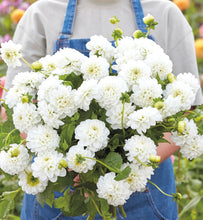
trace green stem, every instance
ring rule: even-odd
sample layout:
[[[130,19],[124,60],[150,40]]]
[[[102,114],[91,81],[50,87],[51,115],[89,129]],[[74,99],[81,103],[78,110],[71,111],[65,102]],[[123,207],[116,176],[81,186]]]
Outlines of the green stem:
[[[142,165],[146,167],[148,167],[150,166],[146,164],[141,161],[135,156],[134,159],[136,160]]]
[[[6,102],[5,101],[4,99],[0,99],[0,101]]]
[[[21,141],[18,145],[18,147],[23,144],[27,142],[26,141],[25,139]]]
[[[120,211],[121,211],[121,213],[125,219],[127,216],[124,209],[122,205],[120,205],[118,206]]]
[[[110,65],[110,74],[114,73],[112,71],[112,65]]]
[[[5,145],[7,145],[8,138],[10,137],[12,133],[13,133],[18,129],[14,129],[9,133],[8,133],[4,141]]]
[[[9,91],[4,87],[0,85],[0,89],[1,88],[7,92]]]
[[[98,207],[96,203],[92,197],[90,195],[90,198],[94,205],[97,211],[102,218],[103,216]]]
[[[26,65],[32,69],[33,69],[31,65],[22,57],[21,58],[21,59]]]
[[[125,137],[125,132],[124,125],[123,121],[124,123],[124,113],[125,105],[125,101],[123,101],[122,115],[121,120],[122,129],[124,137]]]
[[[153,127],[153,128],[158,127],[164,127],[166,129],[173,129],[174,127],[175,126],[168,127],[162,124],[158,124],[154,126]]]
[[[116,47],[118,47],[118,41],[117,36],[115,39]]]
[[[148,30],[146,36],[147,37],[149,35],[151,28],[148,28]]]
[[[99,160],[98,160],[94,158],[86,157],[82,157],[85,158],[90,159],[95,161],[101,164],[107,168],[111,171],[116,173],[120,173],[121,171],[119,169],[115,169],[107,165]]]
[[[116,212],[116,208],[117,207],[113,206],[113,216],[116,220],[117,215]]]
[[[148,181],[148,182],[155,186],[161,193],[169,197],[174,197],[172,195],[168,194],[163,191],[154,183],[149,180]]]

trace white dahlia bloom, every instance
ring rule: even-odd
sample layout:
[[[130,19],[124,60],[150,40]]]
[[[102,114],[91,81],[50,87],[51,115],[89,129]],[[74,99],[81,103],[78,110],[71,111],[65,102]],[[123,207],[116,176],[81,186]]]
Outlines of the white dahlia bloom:
[[[83,82],[80,87],[79,87],[75,93],[74,98],[74,100],[78,108],[83,109],[85,111],[89,110],[89,106],[92,100],[98,96],[97,81],[98,80],[90,79],[92,80],[83,81]]]
[[[182,153],[183,157],[185,157],[190,160],[194,159],[202,155],[203,151],[203,136],[198,135],[190,139],[185,143],[181,146],[180,151]]]
[[[2,58],[7,65],[12,67],[15,68],[17,66],[21,66],[20,57],[21,59],[22,55],[20,51],[22,47],[22,45],[13,43],[13,41],[9,40],[10,41],[1,44],[0,53],[2,54],[0,54]]]
[[[40,181],[45,182],[49,180],[52,182],[56,182],[58,177],[64,177],[66,174],[66,169],[60,165],[61,160],[64,160],[63,154],[59,153],[55,151],[51,151],[53,152],[47,152],[46,154],[42,153],[43,154],[38,154],[38,156],[34,158],[34,162],[31,165],[31,167],[33,171],[33,176],[37,178],[38,177]]]
[[[120,102],[119,99],[121,98],[121,94],[126,92],[128,89],[127,83],[120,77],[116,76],[108,76],[104,78],[100,80],[100,81],[98,84],[98,96],[97,101],[99,102],[100,106],[106,109],[108,109]]]
[[[109,41],[104,37],[100,35],[93,35],[95,36],[91,36],[90,40],[86,45],[86,47],[89,51],[90,49],[90,56],[96,55],[97,56],[101,56],[107,60],[110,64],[113,62],[114,57],[114,53],[115,49]]]
[[[130,190],[134,192],[137,191],[142,191],[146,188],[147,180],[150,179],[151,175],[153,175],[153,168],[151,166],[147,167],[141,166],[137,164],[133,163],[131,165],[130,163],[131,172],[128,177],[123,181],[126,181],[130,186]],[[122,169],[126,168],[129,164],[123,164]]]
[[[145,60],[147,57],[156,53],[161,54],[163,53],[163,49],[153,41],[146,38],[133,39],[130,37],[122,37],[124,38],[118,41],[118,46],[115,53],[116,63],[119,65],[115,68],[119,71],[121,66],[124,64],[126,64],[129,60],[133,59],[134,60]]]
[[[41,116],[43,120],[48,126],[58,129],[59,127],[60,126],[64,124],[64,122],[63,122],[59,119],[60,115],[58,115],[55,111],[54,107],[52,107],[49,103],[48,105],[45,101],[41,101],[39,102],[38,103],[38,111]]]
[[[60,138],[58,134],[57,135],[57,131],[50,127],[46,125],[40,125],[36,127],[34,127],[28,131],[26,141],[27,139],[27,148],[28,148],[32,151],[30,152],[41,153],[51,152],[53,151],[58,147],[59,147]]]
[[[132,192],[129,188],[129,184],[123,180],[119,181],[114,180],[115,176],[115,173],[111,172],[112,173],[108,173],[103,176],[100,176],[100,177],[97,183],[97,190],[98,196],[99,198],[103,198],[107,200],[108,204],[115,206],[122,205],[126,203],[132,193]]]
[[[62,48],[64,49],[60,49],[55,55],[59,56],[59,58],[57,60],[57,67],[58,65],[61,71],[61,74],[69,74],[73,73],[77,75],[81,75],[81,66],[83,62],[85,62],[88,58],[84,55],[78,51],[74,49],[70,48]],[[61,60],[61,55],[63,58],[64,56],[65,62],[62,58]],[[61,65],[61,61],[62,59],[63,61],[63,63]]]
[[[138,83],[132,87],[133,94],[131,96],[131,100],[134,104],[139,106],[142,107],[152,106],[153,104],[153,100],[156,98],[160,98],[162,94],[162,89],[160,83],[159,85],[157,81],[158,80],[145,77],[145,78],[140,79],[136,82]]]
[[[151,71],[150,69],[143,61],[139,60],[129,60],[127,63],[121,66],[121,70],[118,72],[118,76],[122,77],[127,83],[128,84],[130,88],[137,83],[137,80],[143,77],[148,78],[146,77],[150,77],[151,73]]]
[[[7,152],[3,151],[0,152],[0,170],[1,168],[4,172],[9,174],[12,175],[18,174],[26,168],[29,162],[29,155],[28,151],[24,145],[12,144],[11,143],[11,147]]]
[[[19,103],[22,103],[22,98],[23,96],[27,96],[28,95],[33,97],[34,98],[36,94],[36,91],[35,91],[31,88],[24,85],[20,86],[15,86],[10,89],[9,89],[8,93],[7,93],[5,98],[5,102],[8,106],[9,108],[13,108],[15,106]]]
[[[44,100],[49,103],[49,102],[52,98],[53,94],[53,91],[58,89],[59,86],[62,85],[62,80],[59,80],[58,76],[51,76],[49,77],[44,81],[42,83],[39,87],[38,94],[37,93],[38,97],[38,101],[40,101]]]
[[[200,85],[199,81],[193,74],[189,72],[190,73],[182,73],[178,74],[177,79],[177,80],[182,82],[186,85],[185,86],[187,85],[192,89],[195,94],[197,94],[195,93],[199,90],[197,89],[200,89]]]
[[[39,85],[41,85],[41,83],[45,80],[45,76],[42,73],[38,72],[30,72],[26,71],[28,72],[21,72],[16,75],[12,83],[15,86],[20,87],[24,86],[29,87],[33,89],[38,89]]]
[[[85,158],[84,157],[94,158],[95,154],[91,151],[90,150],[84,149],[85,148],[78,145],[76,145],[71,147],[66,155],[66,160],[68,164],[68,168],[71,169],[76,172],[80,173],[84,173],[88,172],[88,171],[93,169],[93,168],[96,163],[97,162],[91,159]]]
[[[160,109],[159,110],[159,111],[161,114],[163,118],[165,118],[169,116],[171,116],[175,114],[180,111],[181,105],[181,99],[178,95],[178,97],[174,97],[171,95],[170,95],[164,100],[163,105],[164,106]]]
[[[140,135],[135,135],[130,138],[131,139],[126,140],[126,142],[124,146],[124,150],[127,151],[126,155],[129,161],[134,163],[139,164],[135,158],[135,157],[144,163],[150,162],[149,161],[149,156],[152,155],[156,155],[156,147],[153,141],[149,138],[143,135],[139,136]]]
[[[156,108],[148,107],[144,107],[144,108],[133,112],[133,113],[129,115],[129,120],[127,124],[129,126],[133,129],[136,129],[139,134],[142,134],[142,132],[146,132],[146,130],[150,128],[152,126],[156,125],[156,122],[162,121],[162,117],[160,113]]]
[[[164,53],[160,54],[152,54],[150,57],[149,55],[145,61],[147,65],[151,68],[152,74],[152,75],[154,78],[158,75],[162,81],[163,80],[166,79],[168,74],[172,72],[172,69],[173,65],[171,61],[168,56]]]
[[[107,117],[106,121],[112,125],[110,126],[114,129],[122,129],[122,119],[123,121],[123,126],[124,128],[128,128],[127,123],[128,125],[129,119],[129,115],[134,112],[135,108],[136,107],[131,104],[133,103],[125,103],[124,108],[123,110],[123,104],[120,102],[112,108],[110,108],[106,111],[106,115]],[[123,112],[123,116],[122,117],[122,112]],[[124,110],[124,113],[123,111]]]
[[[52,90],[52,97],[49,101],[49,104],[53,107],[54,111],[58,114],[60,119],[62,119],[66,117],[67,116],[71,117],[75,114],[77,110],[74,100],[74,92],[71,87],[72,86],[59,85],[57,89]]]
[[[75,138],[79,140],[79,142],[78,144],[83,146],[87,146],[87,149],[93,152],[99,151],[107,146],[108,138],[108,134],[109,136],[110,132],[106,127],[104,122],[97,119],[88,119],[84,121],[83,121],[76,127],[75,132]]]
[[[84,80],[93,79],[99,80],[109,75],[109,68],[110,66],[106,59],[102,57],[93,56],[91,57],[85,61],[83,63],[81,67],[81,72],[82,70]]]
[[[25,171],[23,171],[18,175],[19,181],[19,186],[21,186],[23,191],[29,194],[35,195],[44,191],[46,188],[48,184],[48,181],[40,181],[38,177],[34,177],[30,166],[28,167],[27,167]]]
[[[177,131],[171,133],[171,137],[172,141],[176,143],[176,145],[177,145],[181,146],[185,144],[198,135],[198,130],[197,126],[193,120],[188,120],[186,117],[184,120],[186,124],[185,129],[182,133],[180,133]]]
[[[42,65],[42,70],[45,74],[50,75],[56,70],[57,66],[55,57],[51,55],[46,55],[46,56],[41,58],[40,60],[39,58],[39,61]]]
[[[164,95],[166,98],[170,95],[174,97],[180,97],[181,99],[181,109],[179,110],[183,110],[190,109],[191,106],[195,99],[196,95],[189,85],[189,83],[186,87],[186,84],[183,82],[179,80],[175,80],[174,82],[169,84],[166,86],[166,90],[164,91]]]
[[[41,122],[41,118],[39,114],[35,105],[30,103],[29,104],[27,103],[21,104],[23,103],[18,103],[13,109],[13,121],[15,126],[20,132],[24,132],[27,133],[29,129],[37,125]]]

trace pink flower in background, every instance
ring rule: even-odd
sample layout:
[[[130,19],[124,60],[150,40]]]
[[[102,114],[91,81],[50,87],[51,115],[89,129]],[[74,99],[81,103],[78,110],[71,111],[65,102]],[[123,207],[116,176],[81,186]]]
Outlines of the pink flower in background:
[[[5,108],[3,107],[0,108],[0,113],[1,117],[5,120],[7,120],[7,116],[5,112]],[[3,88],[5,84],[5,81],[6,77],[4,76],[5,77],[1,77],[0,80],[0,84]],[[0,98],[2,98],[3,89],[1,87],[0,90]]]
[[[11,40],[11,36],[8,34],[4,35],[4,36],[0,38],[0,44],[5,42],[9,42],[7,41]]]
[[[21,4],[23,0],[3,0],[7,2],[8,2],[10,6],[14,6],[17,7]]]
[[[4,1],[0,3],[0,15],[4,15],[9,13],[10,9],[10,5],[8,1]]]
[[[1,117],[4,119],[5,122],[7,120],[7,116],[5,110],[5,108],[3,107],[1,107],[0,112]]]
[[[5,81],[6,77],[4,76],[5,77],[1,77],[0,80],[0,84],[3,88],[5,84]],[[4,89],[0,88],[0,98],[2,98],[3,90]]]
[[[27,9],[30,5],[28,2],[23,2],[23,3],[19,5],[18,9],[20,9],[26,11]]]
[[[199,29],[200,38],[201,36],[203,39],[203,24],[202,24]]]

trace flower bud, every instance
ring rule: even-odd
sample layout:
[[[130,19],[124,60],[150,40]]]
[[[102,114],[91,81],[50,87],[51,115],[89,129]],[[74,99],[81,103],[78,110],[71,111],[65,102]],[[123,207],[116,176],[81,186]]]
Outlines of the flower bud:
[[[171,83],[173,83],[176,79],[175,75],[173,73],[169,73],[167,76],[168,81]]]
[[[160,156],[156,155],[150,155],[149,158],[150,162],[152,162],[159,163],[161,158]]]
[[[184,121],[179,121],[178,124],[177,130],[181,133],[183,133],[185,130],[186,126],[186,122]]]
[[[68,165],[67,161],[65,159],[61,159],[59,163],[59,169],[66,168]]]
[[[117,20],[115,16],[111,18],[110,21],[112,24],[116,24]]]
[[[137,30],[133,33],[133,37],[138,39],[139,38],[143,37],[143,32],[141,30]]]
[[[17,147],[11,150],[11,157],[17,157],[20,153],[20,151],[18,147]]]
[[[123,33],[122,29],[118,28],[116,28],[115,31],[116,34],[120,36],[121,35],[122,37]]]
[[[179,193],[172,193],[172,195],[175,201],[181,200],[182,199],[182,195]]]
[[[23,96],[21,99],[22,103],[24,104],[25,103],[29,103],[29,100],[28,96]]]
[[[171,118],[173,117],[167,119],[169,120],[167,120],[170,124],[170,122],[174,123],[175,122],[175,118]]]
[[[154,21],[154,17],[151,15],[149,14],[143,18],[143,22],[147,25],[149,25],[153,23]]]
[[[201,115],[195,118],[194,119],[195,122],[199,122],[199,121],[203,120],[203,115]]]
[[[154,106],[154,107],[158,109],[158,110],[163,108],[164,106],[164,105],[163,101],[159,101],[155,103]]]
[[[37,61],[33,63],[32,64],[32,69],[36,70],[37,71],[41,70],[42,68],[42,63],[38,61]]]

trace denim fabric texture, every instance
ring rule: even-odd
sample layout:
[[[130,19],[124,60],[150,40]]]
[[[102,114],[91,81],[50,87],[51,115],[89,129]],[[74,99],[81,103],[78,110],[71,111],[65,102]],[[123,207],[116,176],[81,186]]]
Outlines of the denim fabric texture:
[[[124,205],[124,209],[127,215],[127,220],[178,220],[177,206],[176,202],[172,201],[172,198],[166,196],[161,193],[152,184],[148,183],[145,191],[141,193],[135,192]],[[21,220],[85,220],[88,216],[84,216],[68,217],[63,215],[60,210],[53,207],[52,208],[45,204],[42,208],[37,201],[36,196],[30,195],[25,193],[21,213]],[[89,52],[85,46],[89,39],[72,39],[70,38],[74,21],[75,11],[76,13],[77,0],[70,0],[67,9],[66,16],[64,22],[62,33],[58,39],[55,44],[54,53],[60,49],[66,47],[73,48],[88,56]],[[177,192],[176,191],[174,176],[173,171],[173,166],[170,158],[169,158],[161,164],[160,164],[159,168],[155,169],[154,174],[151,179],[151,181],[158,185],[162,190],[169,194]],[[140,30],[145,31],[145,24],[143,23],[143,19],[144,15],[140,0],[131,0],[132,4],[135,14],[137,25]],[[117,209],[117,220],[125,219],[124,218]],[[57,198],[63,195],[59,192],[55,192],[55,197]],[[102,219],[98,214],[94,220],[100,220]],[[150,38],[153,39],[152,35]]]

